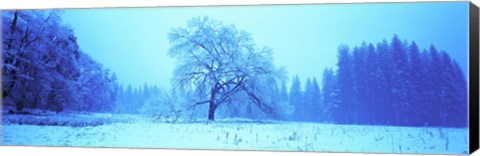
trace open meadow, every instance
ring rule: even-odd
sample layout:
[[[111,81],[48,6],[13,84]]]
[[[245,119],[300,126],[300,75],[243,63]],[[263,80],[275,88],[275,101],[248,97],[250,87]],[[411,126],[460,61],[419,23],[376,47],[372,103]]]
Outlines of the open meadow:
[[[468,145],[468,129],[442,128],[427,128],[421,127],[417,128],[385,126],[365,126],[291,122],[269,121],[255,121],[244,119],[225,119],[214,122],[202,121],[178,121],[174,123],[167,120],[156,120],[152,118],[130,115],[93,114],[87,115],[65,115],[61,117],[49,118],[45,116],[21,115],[3,115],[2,145],[62,146],[103,147],[169,148],[182,149],[209,149],[254,150],[308,151],[337,152],[426,153],[463,153],[464,147]]]

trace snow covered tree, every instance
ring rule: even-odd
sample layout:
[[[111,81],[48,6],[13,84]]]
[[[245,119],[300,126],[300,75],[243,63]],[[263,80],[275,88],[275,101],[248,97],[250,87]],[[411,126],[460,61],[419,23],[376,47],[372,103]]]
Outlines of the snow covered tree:
[[[231,103],[232,99],[236,94],[243,93],[247,95],[249,101],[266,114],[270,116],[274,116],[275,112],[271,104],[265,102],[265,98],[259,95],[264,82],[275,81],[277,78],[277,71],[272,62],[273,61],[271,49],[264,47],[260,48],[254,44],[252,37],[246,32],[237,30],[234,25],[227,25],[208,17],[196,17],[189,20],[186,28],[175,28],[167,35],[171,45],[168,55],[178,60],[178,64],[174,72],[174,87],[180,91],[184,90],[193,89],[204,97],[205,101],[199,101],[195,103],[196,105],[208,103],[209,107],[208,114],[208,120],[214,120],[217,108],[222,105]]]
[[[145,83],[143,87],[143,90],[142,95],[143,99],[148,99],[152,96],[150,92],[152,91],[150,91],[150,87],[148,87],[148,85]]]
[[[310,79],[308,78],[306,83],[305,84],[305,88],[303,94],[303,100],[302,105],[299,105],[299,109],[303,110],[300,112],[303,112],[301,117],[303,121],[313,121],[315,122],[319,120],[321,98],[320,91],[316,78]]]
[[[334,111],[339,111],[335,109],[338,107],[338,90],[337,85],[336,78],[332,69],[330,68],[325,68],[323,73],[322,92],[321,91],[322,97],[322,107],[320,107],[320,117],[319,121],[322,122],[338,122],[335,120],[341,117],[333,116],[334,114],[339,115],[341,114],[339,113],[334,113]]]
[[[284,81],[281,81],[281,84],[279,94],[279,101],[286,102],[288,102],[289,96],[288,97],[288,92],[286,84],[286,83],[285,79]]]
[[[44,107],[58,111],[62,110],[61,106],[55,103],[78,99],[69,93],[76,89],[74,86],[75,80],[79,75],[76,63],[79,52],[77,44],[71,29],[60,24],[59,12],[55,11],[6,11],[2,13],[2,31],[4,38],[2,53],[4,59],[2,63],[3,71],[3,94],[7,106],[10,102],[15,104],[16,109],[20,111],[24,108],[36,108],[45,105]],[[46,94],[51,94],[52,89],[58,89],[53,92],[66,93],[61,95],[49,96]],[[49,102],[46,97],[55,97],[57,102]],[[27,87],[31,85],[35,85],[35,87]],[[70,103],[75,103],[72,101],[67,101]]]
[[[280,114],[281,112],[280,117],[284,120],[292,119],[291,118],[295,110],[294,105],[291,104],[289,100],[289,95],[286,84],[287,81],[286,80],[282,80],[280,84],[279,96],[277,101],[278,105],[277,107],[281,110],[279,110]]]
[[[393,86],[392,90],[393,98],[393,102],[392,104],[395,111],[394,115],[395,117],[394,124],[398,124],[405,123],[404,119],[407,119],[400,116],[406,113],[405,109],[409,109],[409,105],[407,102],[407,98],[409,81],[407,81],[408,76],[407,69],[408,65],[406,60],[408,59],[405,46],[403,42],[399,39],[397,35],[394,35],[391,42],[390,49],[392,54],[393,62],[393,70],[395,71],[393,77]]]
[[[350,109],[354,110],[352,113],[352,119],[351,117],[352,122],[357,124],[366,122],[363,120],[370,114],[365,114],[366,110],[366,98],[368,97],[367,92],[368,85],[366,80],[368,76],[366,66],[367,62],[366,59],[367,49],[367,45],[364,41],[360,47],[354,47],[352,51],[352,69],[353,91],[353,97],[352,95],[353,102]]]
[[[428,123],[426,124],[434,126],[440,125],[441,121],[441,107],[443,102],[439,100],[440,94],[440,88],[441,80],[438,78],[441,78],[441,59],[438,51],[434,45],[431,45],[428,52],[429,58],[428,70],[429,72],[428,77],[429,81],[425,84],[427,88],[426,92],[428,93],[426,97],[428,102],[429,109],[431,114],[430,116],[426,117],[428,119]]]
[[[378,124],[387,125],[391,123],[393,119],[391,114],[395,114],[392,112],[395,111],[391,105],[392,101],[392,85],[393,81],[392,74],[394,72],[392,62],[392,58],[388,43],[385,39],[383,41],[377,44],[376,46],[378,57],[378,63],[377,72],[375,72],[377,85],[376,87],[377,91],[376,95],[377,109],[376,116],[382,119],[375,122]]]
[[[309,112],[311,120],[316,122],[320,121],[321,107],[322,98],[319,85],[318,84],[317,80],[314,76],[310,89],[309,88],[310,92],[307,96],[309,102],[310,100],[310,107]]]
[[[463,127],[467,126],[467,119],[465,113],[467,109],[467,84],[463,73],[456,62],[444,51],[439,52],[432,44],[428,50],[420,51],[415,41],[408,45],[406,41],[402,42],[396,34],[390,43],[384,40],[375,47],[371,44],[362,43],[360,47],[353,48],[352,53],[343,45],[339,50],[338,68],[335,76],[334,71],[324,70],[323,95],[323,102],[327,108],[327,114],[332,113],[334,123],[347,124],[370,124],[412,126],[432,126]]]
[[[450,89],[449,91],[454,93],[455,95],[451,97],[452,99],[451,104],[449,104],[449,108],[446,109],[450,111],[449,121],[448,122],[450,126],[457,127],[467,127],[468,125],[468,117],[465,112],[469,111],[468,110],[468,92],[467,83],[464,75],[461,69],[458,64],[455,60],[452,60],[452,69],[453,83],[449,83],[450,85]]]
[[[353,81],[354,77],[353,76],[353,69],[352,56],[348,47],[344,45],[339,47],[338,61],[337,65],[338,65],[337,77],[339,102],[338,107],[336,107],[334,111],[337,118],[338,123],[345,124],[352,124],[352,113],[357,110],[351,109],[354,102],[353,98],[354,94]]]
[[[300,99],[301,102],[296,105],[298,106],[296,106],[299,119],[299,120],[304,121],[310,121],[312,117],[311,110],[313,105],[313,101],[311,101],[313,97],[313,91],[312,82],[310,78],[307,78],[304,88],[302,92],[302,96]]]
[[[294,119],[297,120],[301,120],[304,115],[305,115],[303,111],[304,111],[303,106],[302,108],[303,102],[303,96],[300,79],[299,78],[297,74],[295,77],[293,77],[292,83],[290,89],[289,99],[290,103],[294,108]]]
[[[412,117],[415,116],[420,116],[420,114],[428,114],[428,109],[427,102],[423,96],[423,92],[428,89],[423,85],[429,80],[426,79],[428,71],[425,60],[422,56],[418,47],[416,43],[412,42],[408,48],[409,56],[409,60],[408,71],[410,76],[407,78],[411,85],[409,89],[409,93],[407,98],[408,104],[416,104],[416,109],[412,109],[408,112],[408,116]],[[426,122],[424,118],[411,118],[410,125],[423,126]]]
[[[60,12],[55,10],[46,10],[26,11],[14,10],[12,11],[2,11],[2,34],[4,38],[2,49],[2,53],[3,97],[5,106],[9,109],[14,106],[17,111],[21,111],[25,108],[32,109],[44,109],[59,112],[64,110],[77,111],[85,111],[91,103],[84,101],[88,99],[104,100],[101,104],[107,104],[105,100],[112,100],[108,95],[101,98],[90,98],[101,94],[89,95],[94,91],[91,85],[99,85],[101,89],[95,88],[102,91],[112,89],[111,86],[117,83],[105,77],[110,74],[90,58],[85,53],[81,52],[72,29],[61,23]],[[91,79],[94,76],[97,83],[89,83],[83,80]]]
[[[365,66],[364,77],[365,75],[364,82],[369,85],[365,85],[364,101],[366,106],[365,105],[365,109],[363,113],[368,115],[364,115],[364,123],[367,124],[375,124],[380,116],[377,116],[378,108],[379,103],[377,102],[378,98],[378,89],[379,84],[378,79],[380,79],[381,75],[377,75],[379,72],[379,68],[378,70],[379,65],[378,54],[374,45],[370,43],[366,49],[366,55],[363,63],[364,63]]]

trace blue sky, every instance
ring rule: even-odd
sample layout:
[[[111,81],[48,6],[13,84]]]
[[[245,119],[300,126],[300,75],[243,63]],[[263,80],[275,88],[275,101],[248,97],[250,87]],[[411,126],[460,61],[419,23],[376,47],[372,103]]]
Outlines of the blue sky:
[[[431,3],[394,3],[348,4],[298,5],[248,6],[185,7],[133,8],[88,9],[78,9],[64,10],[63,21],[74,29],[81,49],[116,73],[120,82],[125,85],[141,86],[145,83],[162,86],[168,88],[175,64],[175,60],[167,56],[170,45],[167,39],[167,33],[174,27],[184,27],[189,19],[196,16],[208,16],[228,24],[235,24],[237,28],[250,33],[257,45],[271,47],[274,52],[274,61],[277,66],[286,66],[290,76],[299,75],[303,83],[307,77],[317,77],[320,81],[324,67],[334,67],[337,60],[337,49],[340,44],[346,44],[352,46],[360,45],[363,41],[376,43],[385,39],[389,41],[397,33],[401,39],[413,40],[422,48],[427,48],[433,43],[438,49],[447,51],[461,66],[464,72],[467,70],[468,32],[468,2],[443,2]]]

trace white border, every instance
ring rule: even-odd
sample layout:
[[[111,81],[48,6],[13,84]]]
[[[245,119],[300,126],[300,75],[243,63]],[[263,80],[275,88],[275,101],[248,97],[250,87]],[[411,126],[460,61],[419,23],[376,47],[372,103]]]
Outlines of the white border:
[[[33,147],[11,146],[7,147],[3,146],[0,146],[0,153],[3,155],[15,156],[20,155],[34,156],[41,155],[55,156],[59,155],[66,156],[86,156],[97,156],[95,155],[104,156],[175,156],[244,156],[312,156],[350,156],[355,155],[362,156],[364,155],[381,156],[385,155],[390,156],[407,156],[409,155],[397,154],[372,154],[350,153],[325,153],[303,152],[281,152],[259,151],[231,151],[209,150],[187,150],[165,149],[137,149],[115,148],[91,148],[69,147]],[[419,155],[410,155],[413,156],[419,156]],[[427,155],[420,155],[423,156]]]
[[[61,8],[93,8],[116,7],[144,7],[167,6],[207,6],[230,5],[243,5],[288,4],[308,4],[317,3],[315,4],[324,3],[356,3],[389,2],[426,2],[430,0],[175,0],[106,0],[3,0],[0,4],[0,9],[38,9]],[[464,0],[432,0],[435,1],[466,1]]]
[[[247,5],[290,4],[304,4],[341,3],[364,3],[387,2],[426,2],[429,0],[349,0],[345,1],[331,0],[176,0],[88,0],[0,0],[0,9],[40,9],[63,8],[85,8],[140,7],[173,6],[207,6],[230,5]],[[210,156],[242,156],[246,155],[253,156],[303,156],[332,155],[336,156],[357,155],[381,155],[406,156],[398,154],[369,154],[347,153],[316,153],[294,152],[276,152],[254,151],[226,151],[204,150],[186,150],[164,149],[132,149],[110,148],[98,148],[44,147],[3,146],[0,146],[0,155],[26,155],[30,156],[43,155],[53,156],[60,155],[71,155],[75,156],[86,155],[99,155],[106,156],[113,155],[117,156],[122,155],[137,155],[158,156],[162,155],[175,156],[179,155]],[[465,1],[463,0],[433,0],[436,1]],[[480,5],[480,0],[472,0],[475,4]],[[478,151],[472,155],[480,156]]]

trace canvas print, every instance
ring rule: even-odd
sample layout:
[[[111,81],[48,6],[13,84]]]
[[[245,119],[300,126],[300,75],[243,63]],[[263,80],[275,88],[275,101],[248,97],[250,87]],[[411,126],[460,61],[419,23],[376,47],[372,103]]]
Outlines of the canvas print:
[[[423,3],[384,3],[338,4],[235,6],[72,9],[42,10],[2,10],[2,108],[1,145],[16,146],[53,146],[243,150],[334,152],[446,154],[465,154],[469,152],[468,103],[468,44],[469,2],[427,2]]]

